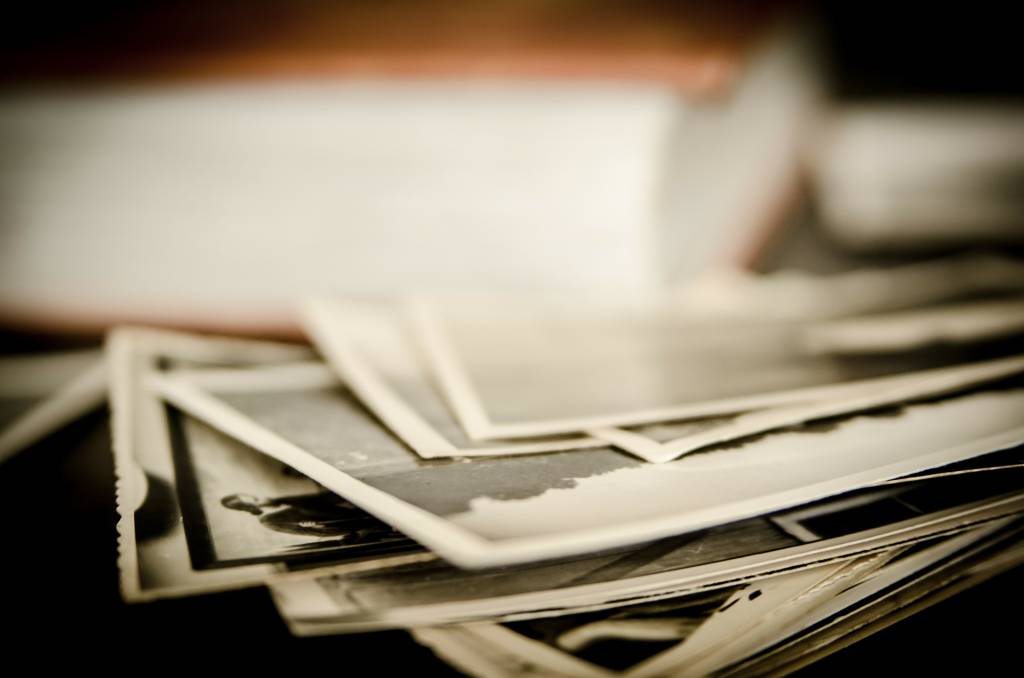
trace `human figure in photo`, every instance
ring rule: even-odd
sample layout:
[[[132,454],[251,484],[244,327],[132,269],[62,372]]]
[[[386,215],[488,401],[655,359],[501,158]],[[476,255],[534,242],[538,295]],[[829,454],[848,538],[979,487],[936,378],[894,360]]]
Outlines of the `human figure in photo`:
[[[268,498],[260,498],[246,494],[232,494],[222,498],[221,503],[225,508],[246,512],[258,517],[260,523],[269,529],[290,534],[320,537],[342,537],[346,543],[363,543],[397,538],[398,534],[391,528],[370,516],[349,502],[328,490],[319,493]]]

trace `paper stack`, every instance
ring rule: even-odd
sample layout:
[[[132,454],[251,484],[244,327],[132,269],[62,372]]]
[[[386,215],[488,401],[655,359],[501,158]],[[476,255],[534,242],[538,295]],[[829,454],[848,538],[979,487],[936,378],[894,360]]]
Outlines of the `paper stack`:
[[[785,673],[1023,561],[1024,456],[1024,265],[1015,260],[972,256],[816,279],[780,275],[730,281],[652,299],[467,296],[372,301],[322,297],[303,306],[309,345],[194,335],[146,328],[117,328],[109,334],[104,353],[4,359],[3,458],[110,396],[117,485],[122,593],[132,602],[266,584],[295,634],[351,633],[402,627],[458,670],[473,675],[638,676]]]

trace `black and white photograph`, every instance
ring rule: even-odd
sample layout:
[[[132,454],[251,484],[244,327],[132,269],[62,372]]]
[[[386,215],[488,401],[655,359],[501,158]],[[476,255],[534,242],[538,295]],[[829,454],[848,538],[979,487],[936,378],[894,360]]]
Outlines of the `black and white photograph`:
[[[200,569],[258,562],[272,563],[313,559],[326,556],[336,559],[342,555],[367,556],[395,551],[418,551],[414,542],[304,476],[186,416],[173,411],[168,414],[176,474],[176,482],[193,567]]]
[[[953,465],[936,474],[918,475],[792,509],[630,549],[543,564],[469,572],[440,563],[389,568],[335,577],[328,570],[308,576],[302,573],[278,579],[272,586],[279,606],[296,632],[313,634],[422,623],[423,618],[447,623],[479,619],[482,615],[516,617],[543,616],[571,606],[603,607],[627,594],[640,597],[725,585],[930,539],[1015,513],[1019,507],[1014,491],[1020,481],[1020,449],[979,459],[976,464]]]
[[[739,319],[711,322],[659,301],[618,305],[562,299],[557,303],[539,304],[499,298],[500,304],[492,300],[421,301],[409,309],[431,366],[465,429],[477,438],[516,437],[720,414],[830,397],[839,389],[868,380],[978,360],[978,356],[1017,355],[1020,341],[1005,338],[1024,331],[1020,318],[1024,301],[953,304],[948,308],[869,314],[843,320],[788,322]],[[617,389],[600,389],[599,383],[616,383]],[[546,375],[543,381],[522,375]]]
[[[662,464],[648,464],[610,448],[518,457],[456,461],[423,460],[409,450],[365,411],[352,394],[342,388],[273,392],[258,378],[259,391],[212,393],[169,374],[156,380],[157,387],[174,405],[290,465],[463,567],[486,567],[570,555],[646,541],[771,512],[929,468],[968,459],[1024,443],[1019,413],[1024,410],[1024,390],[1009,384],[876,413],[861,414],[780,432]],[[324,422],[311,426],[314,417]]]
[[[119,547],[122,591],[127,599],[142,600],[258,584],[291,565],[331,556],[336,560],[370,560],[412,552],[414,557],[425,557],[412,542],[313,482],[252,449],[168,407],[152,391],[147,381],[172,362],[210,365],[255,363],[307,358],[309,353],[300,346],[249,341],[201,339],[178,333],[125,330],[110,338],[113,400],[131,402],[123,410],[116,406],[113,421],[114,450],[118,475]]]
[[[979,551],[995,549],[999,552],[1020,542],[1020,525],[1009,519],[953,537],[929,541],[912,548],[898,548],[834,565],[819,566],[794,573],[779,574],[752,584],[716,589],[652,603],[623,606],[614,609],[497,625],[483,623],[415,630],[416,639],[473,676],[503,675],[512,667],[538,667],[555,675],[590,676],[626,675],[635,678],[663,675],[696,676],[727,673],[733,666],[742,665],[744,672],[759,671],[758,660],[787,642],[837,623],[836,617],[850,617],[900,589],[951,570],[959,574]]]
[[[980,362],[965,366],[927,370],[917,374],[899,376],[868,388],[853,383],[844,393],[835,393],[832,398],[784,407],[767,408],[733,416],[712,417],[681,422],[665,422],[635,427],[589,429],[591,435],[652,462],[665,462],[712,445],[741,439],[765,432],[848,413],[875,409],[963,389],[975,384],[998,380],[1022,371],[1024,360],[1017,355],[1008,358]]]
[[[621,608],[613,612],[570,615],[554,618],[488,627],[467,629],[469,633],[486,643],[498,667],[516,662],[524,666],[539,665],[554,673],[561,671],[573,675],[606,676],[607,672],[626,673],[638,666],[655,660],[663,652],[683,642],[731,598],[732,589],[723,589],[664,602]],[[439,643],[436,651],[444,653],[444,645]],[[427,640],[431,637],[424,632],[421,638]]]
[[[961,549],[961,544],[941,543],[925,552],[909,551],[898,556],[904,560],[882,570],[877,575],[844,591],[786,633],[769,635],[758,648],[754,656],[735,662],[719,673],[732,676],[755,674],[791,673],[843,649],[956,594],[967,590],[1023,563],[1019,523]],[[959,549],[950,553],[951,547]]]
[[[412,330],[397,308],[324,299],[309,303],[305,311],[306,323],[318,346],[366,404],[397,435],[425,458],[448,456],[494,456],[521,453],[531,453],[613,445],[646,461],[665,462],[706,446],[820,418],[902,402],[913,398],[938,394],[1005,377],[1024,370],[1024,358],[1019,356],[898,375],[877,380],[867,388],[857,383],[831,390],[832,397],[785,407],[768,408],[741,415],[661,422],[638,427],[585,429],[589,437],[563,437],[513,442],[469,440],[419,363]]]
[[[307,325],[319,348],[365,405],[397,436],[424,458],[486,456],[552,452],[606,446],[606,441],[584,435],[566,435],[526,441],[481,441],[469,439],[427,373],[399,308],[380,305],[333,303],[328,299],[308,303],[306,311]]]

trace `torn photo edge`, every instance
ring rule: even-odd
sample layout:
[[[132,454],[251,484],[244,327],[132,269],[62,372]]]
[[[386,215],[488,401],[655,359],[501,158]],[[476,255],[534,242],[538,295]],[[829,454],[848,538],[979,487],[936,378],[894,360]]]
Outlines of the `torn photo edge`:
[[[243,414],[212,394],[183,379],[163,374],[154,376],[152,383],[163,397],[180,409],[306,475],[404,533],[457,566],[474,569],[564,557],[641,543],[782,509],[892,478],[1012,447],[1024,441],[1024,426],[965,444],[838,478],[743,501],[724,507],[644,518],[622,523],[572,532],[489,540],[446,519],[372,486],[340,470]]]
[[[4,395],[39,398],[0,432],[0,464],[62,427],[98,408],[105,402],[107,391],[107,371],[102,352],[97,349],[70,353],[35,355],[27,357],[24,365],[4,380]],[[61,362],[69,362],[65,382],[46,394],[36,393],[38,386],[33,376],[36,369],[47,370],[57,369],[63,371]],[[4,361],[16,361],[18,357],[6,357]]]
[[[836,383],[730,397],[706,402],[675,404],[635,411],[560,419],[533,420],[499,423],[492,422],[483,399],[449,335],[441,315],[429,300],[420,297],[407,300],[403,308],[426,357],[425,362],[444,392],[447,401],[469,436],[478,440],[508,439],[582,431],[592,435],[603,429],[632,427],[663,422],[724,415],[764,408],[797,408],[800,404],[849,397],[859,389],[909,387],[905,380],[920,376],[939,378],[923,370]],[[894,333],[902,343],[907,333],[913,334],[915,342],[930,342],[934,337],[932,312],[921,317],[907,311],[893,321],[900,331]],[[640,454],[662,456],[628,432],[617,436],[614,431],[605,431],[605,436],[615,437],[618,445],[632,444]],[[843,341],[843,325],[836,325],[827,335],[831,342]],[[967,304],[952,312],[974,317],[976,305]],[[855,334],[862,334],[867,318],[852,327]],[[1024,301],[1013,305],[1024,309]],[[1009,359],[1024,359],[1023,355]],[[805,329],[813,329],[813,323]]]
[[[758,580],[782,572],[791,572],[959,533],[980,525],[1024,512],[1024,496],[1018,494],[979,502],[832,539],[801,544],[776,550],[622,579],[573,585],[555,590],[536,590],[491,598],[422,604],[352,615],[351,609],[341,609],[319,582],[330,581],[330,574],[297,573],[277,579],[271,587],[279,611],[295,635],[316,635],[437,624],[460,623],[494,618],[511,621],[564,614],[570,611],[598,610],[633,601],[651,600]],[[388,571],[382,570],[379,576],[386,577]]]
[[[130,603],[211,592],[262,584],[282,569],[271,564],[249,565],[203,571],[193,571],[187,542],[184,537],[166,545],[167,551],[164,555],[178,571],[169,581],[153,584],[144,582],[136,533],[136,521],[149,489],[148,472],[174,485],[176,480],[165,403],[150,388],[149,381],[163,360],[172,359],[205,364],[256,364],[308,359],[312,356],[307,347],[239,339],[203,337],[167,331],[138,328],[121,328],[113,331],[107,336],[106,349],[110,373],[111,425],[115,473],[119,580],[123,598]],[[384,557],[383,562],[392,565],[434,558],[431,553]],[[182,522],[181,508],[176,502],[170,520],[177,524]],[[373,561],[351,563],[355,570],[377,566]]]
[[[421,366],[415,344],[405,337],[401,323],[403,319],[400,313],[381,303],[369,305],[324,299],[312,299],[303,307],[303,325],[316,346],[344,382],[379,419],[394,433],[422,457],[427,459],[451,457],[504,456],[601,447],[607,445],[605,441],[575,432],[552,439],[483,442],[473,447],[460,446],[448,439],[419,412],[413,404],[403,399],[394,385],[389,383],[385,372],[368,360],[352,336],[351,326],[374,324],[376,331],[388,333],[391,339],[407,347],[409,360],[417,364],[418,378],[426,387],[422,391],[436,395],[438,409],[449,410],[442,394],[438,391],[425,366]]]

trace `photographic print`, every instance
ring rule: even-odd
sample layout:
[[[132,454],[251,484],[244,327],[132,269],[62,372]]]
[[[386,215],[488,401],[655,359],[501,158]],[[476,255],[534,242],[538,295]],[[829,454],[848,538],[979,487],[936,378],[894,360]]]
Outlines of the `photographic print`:
[[[967,334],[967,339],[993,339],[979,344],[950,342],[952,329],[999,321],[1005,314],[998,309],[957,306],[942,314],[930,309],[922,318],[910,313],[829,321],[714,320],[690,315],[668,304],[523,303],[486,301],[428,302],[421,299],[407,308],[429,364],[468,435],[477,439],[506,438],[644,424],[729,413],[841,396],[850,383],[868,385],[870,380],[1021,353],[1020,338]]]
[[[874,380],[869,385],[853,384],[827,399],[783,407],[770,408],[732,416],[653,424],[637,427],[591,429],[590,434],[627,451],[643,451],[642,458],[660,464],[702,448],[794,425],[950,393],[1012,376],[1024,370],[1024,356],[1020,356],[942,368]]]
[[[279,463],[168,407],[150,388],[150,378],[172,362],[208,365],[233,365],[307,359],[310,355],[306,347],[241,340],[216,339],[159,331],[122,330],[112,334],[107,347],[112,374],[111,390],[114,457],[117,476],[118,543],[122,593],[126,600],[135,601],[253,585],[286,568],[286,564],[321,557],[368,559],[402,549],[415,552],[408,557],[432,557],[339,498],[333,498],[315,483],[294,474]],[[361,515],[350,530],[341,526],[343,521]],[[331,504],[336,518],[342,516],[341,523],[327,515]]]
[[[280,563],[306,563],[422,550],[415,543],[340,497],[295,471],[201,423],[172,409],[168,413],[175,467],[175,480],[193,567],[203,569],[261,562]]]
[[[478,641],[495,676],[500,667],[518,666],[553,675],[566,675],[599,678],[619,674],[632,675],[646,664],[685,640],[729,600],[734,589],[723,589],[659,602],[592,613],[583,613],[501,625],[469,625],[461,630]],[[456,636],[454,647],[428,630],[413,630],[413,636],[472,675],[489,675],[474,671],[461,660],[460,643]]]
[[[213,394],[174,375],[162,375],[154,382],[164,397],[186,412],[307,475],[461,567],[485,567],[592,552],[652,540],[775,511],[911,473],[1012,447],[1024,441],[1019,415],[1024,408],[1024,390],[1014,387],[986,389],[884,411],[844,417],[716,447],[664,464],[650,465],[610,448],[533,455],[462,460],[424,460],[382,427],[344,387],[302,390],[233,389]]]
[[[332,577],[329,572],[284,577],[273,584],[276,601],[295,632],[302,634],[349,632],[367,628],[461,622],[490,617],[530,618],[582,607],[603,608],[622,601],[727,585],[910,544],[1006,516],[1024,508],[1019,492],[1020,474],[1012,467],[983,478],[976,474],[931,478],[854,492],[813,504],[633,548],[560,561],[478,571],[459,570],[440,562]],[[1013,463],[1009,459],[983,461],[987,469],[992,462]]]
[[[662,422],[626,428],[605,427],[587,430],[585,436],[567,434],[560,437],[520,442],[470,440],[426,372],[417,346],[409,337],[408,319],[402,316],[397,307],[325,300],[307,303],[306,314],[308,328],[322,350],[353,391],[389,428],[425,458],[452,456],[490,456],[557,451],[610,444],[652,463],[663,463],[703,447],[791,425],[956,390],[1024,371],[1024,357],[1020,356],[879,379],[868,385],[852,384],[837,390],[827,399],[721,417]]]
[[[532,666],[556,675],[595,676],[621,675],[638,678],[667,675],[696,676],[716,674],[742,662],[748,670],[757,668],[757,657],[793,638],[804,637],[830,619],[860,615],[894,588],[917,585],[943,571],[961,568],[982,550],[1005,547],[1008,539],[1019,533],[1019,526],[1007,532],[1014,521],[1006,519],[945,539],[934,539],[909,548],[898,548],[855,559],[777,575],[753,583],[598,611],[501,624],[485,623],[412,630],[412,636],[470,675],[499,675],[502,668]]]
[[[575,434],[521,441],[482,441],[470,439],[453,415],[422,362],[421,352],[409,335],[406,318],[395,305],[342,303],[320,300],[307,303],[305,311],[306,327],[319,349],[353,392],[390,430],[423,458],[512,455],[601,447],[608,443],[586,435]]]
[[[883,570],[878,578],[869,579],[844,593],[842,597],[852,594],[854,601],[837,599],[794,626],[795,633],[769,636],[751,657],[733,663],[718,672],[723,676],[768,675],[793,672],[801,667],[850,645],[957,593],[966,590],[1024,562],[1019,522],[950,555],[941,553],[945,545],[941,543],[935,549],[941,557],[903,576],[899,563]]]

